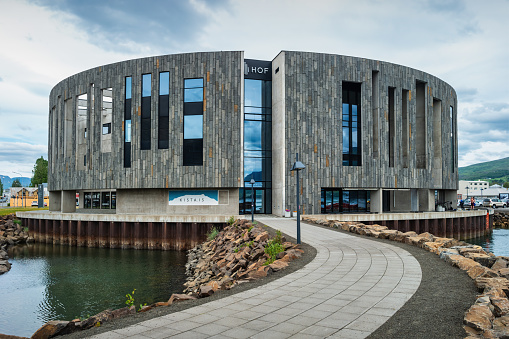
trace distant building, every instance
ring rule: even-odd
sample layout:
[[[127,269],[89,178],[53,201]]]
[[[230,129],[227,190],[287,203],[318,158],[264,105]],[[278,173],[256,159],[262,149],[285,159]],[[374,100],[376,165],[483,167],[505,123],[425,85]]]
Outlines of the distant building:
[[[475,196],[473,197],[481,196],[481,192],[483,192],[489,188],[489,182],[487,181],[475,180],[477,181],[471,180],[473,181],[465,180],[461,180],[459,181],[458,198],[460,198],[460,194],[462,199],[465,199],[468,195],[468,197]]]
[[[49,185],[52,211],[75,212],[75,197],[79,194],[79,207],[86,209],[115,209],[117,214],[201,215],[233,215],[250,213],[253,199],[256,213],[284,215],[286,209],[296,210],[296,178],[290,170],[298,155],[307,168],[300,173],[302,210],[305,214],[407,211],[434,211],[437,201],[455,201],[458,185],[457,146],[457,99],[454,89],[442,80],[422,71],[387,62],[347,56],[306,52],[282,51],[271,61],[245,59],[242,51],[164,55],[120,62],[83,71],[60,82],[51,90],[49,117]],[[256,181],[251,196],[251,178]]]

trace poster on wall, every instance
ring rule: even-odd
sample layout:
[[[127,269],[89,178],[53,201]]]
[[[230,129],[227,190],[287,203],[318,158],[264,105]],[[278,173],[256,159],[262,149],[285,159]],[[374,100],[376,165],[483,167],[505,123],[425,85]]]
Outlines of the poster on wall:
[[[201,191],[169,191],[169,205],[191,206],[200,205],[218,205],[218,190],[203,190]]]

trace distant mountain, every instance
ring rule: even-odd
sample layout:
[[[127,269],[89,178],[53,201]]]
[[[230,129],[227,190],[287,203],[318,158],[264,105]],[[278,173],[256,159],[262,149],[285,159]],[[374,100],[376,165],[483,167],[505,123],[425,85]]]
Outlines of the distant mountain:
[[[500,178],[509,176],[509,157],[501,159],[482,163],[480,163],[464,167],[460,167],[458,172],[460,180],[479,180],[477,179]]]
[[[22,186],[26,187],[30,185],[31,181],[31,178],[25,177],[15,177],[11,178],[8,176],[0,175],[0,179],[2,182],[4,190],[5,189],[10,188],[12,184],[12,183],[15,179],[19,179],[22,185]]]

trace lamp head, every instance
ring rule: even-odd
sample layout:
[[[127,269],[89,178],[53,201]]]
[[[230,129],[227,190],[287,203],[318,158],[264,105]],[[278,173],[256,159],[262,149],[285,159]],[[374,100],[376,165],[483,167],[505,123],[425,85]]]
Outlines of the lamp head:
[[[250,184],[253,185],[255,184],[255,180],[253,178],[250,180]]]
[[[304,169],[305,169],[305,165],[301,162],[300,161],[296,161],[293,165],[291,171],[296,171],[294,170],[298,171]]]

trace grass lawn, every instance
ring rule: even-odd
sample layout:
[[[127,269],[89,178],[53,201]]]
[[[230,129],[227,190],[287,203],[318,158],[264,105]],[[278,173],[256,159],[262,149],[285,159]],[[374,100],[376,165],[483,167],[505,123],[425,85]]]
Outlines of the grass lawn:
[[[4,215],[14,214],[19,211],[27,211],[44,210],[48,210],[48,207],[41,208],[33,207],[8,207],[6,208],[0,208],[0,216],[6,216]]]

